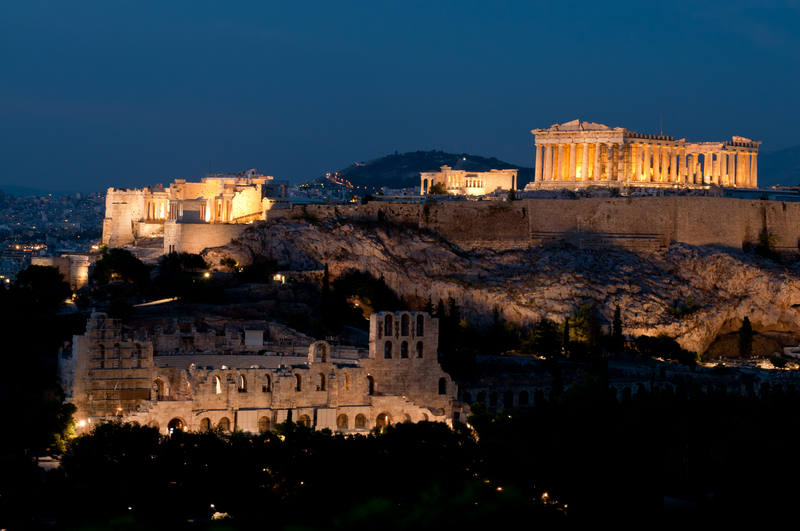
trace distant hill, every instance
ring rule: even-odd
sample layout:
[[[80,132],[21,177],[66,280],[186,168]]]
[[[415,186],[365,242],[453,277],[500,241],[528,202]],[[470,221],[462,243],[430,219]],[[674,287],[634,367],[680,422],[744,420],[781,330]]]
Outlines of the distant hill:
[[[494,157],[488,158],[464,153],[460,154],[447,153],[440,151],[418,151],[401,154],[390,155],[350,166],[338,172],[339,179],[349,182],[354,187],[359,186],[400,188],[420,186],[420,172],[439,171],[440,167],[445,165],[461,170],[483,172],[493,169],[518,169],[518,188],[523,188],[534,176],[534,169],[503,162]]]
[[[800,145],[773,152],[760,152],[758,156],[758,182],[760,186],[767,187],[777,185],[792,186],[796,186],[800,185]]]

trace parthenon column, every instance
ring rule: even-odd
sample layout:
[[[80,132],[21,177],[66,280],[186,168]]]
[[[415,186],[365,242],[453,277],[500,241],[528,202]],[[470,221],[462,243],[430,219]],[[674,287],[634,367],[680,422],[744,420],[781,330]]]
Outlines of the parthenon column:
[[[661,162],[660,158],[661,152],[661,146],[654,144],[653,149],[653,181],[657,182],[661,182]]]
[[[685,147],[681,146],[678,151],[679,151],[679,156],[680,162],[679,171],[678,182],[688,182],[686,169],[687,167],[687,162],[686,158]]]
[[[757,180],[757,152],[751,154],[751,168],[750,181],[751,187],[756,188],[758,187]]]
[[[750,178],[750,169],[751,155],[749,152],[745,152],[743,157],[744,163],[744,178],[747,188],[752,186]]]
[[[607,146],[606,169],[605,180],[609,181],[612,180],[613,155],[613,144],[608,141]]]
[[[720,177],[720,183],[725,186],[728,186],[729,184],[727,157],[727,153],[724,150],[719,152],[718,156],[720,157],[719,167]]]
[[[542,145],[537,143],[536,148],[535,173],[534,181],[542,181]]]
[[[577,143],[569,143],[570,154],[569,175],[569,181],[576,181],[577,165]]]
[[[675,182],[679,182],[678,171],[678,149],[675,147],[671,147],[670,150],[671,159],[670,170],[670,181],[674,183]]]
[[[546,169],[544,179],[550,181],[553,179],[553,163],[554,149],[552,144],[547,144],[545,148],[545,159]]]
[[[746,186],[746,183],[744,179],[744,168],[742,152],[736,151],[736,182],[737,186],[742,187]]]
[[[700,152],[695,155],[697,162],[695,168],[695,183],[700,185],[704,184],[704,177],[701,164],[700,163]]]
[[[564,151],[564,145],[560,143],[558,145],[558,159],[556,167],[556,178],[553,180],[563,180],[563,171],[564,163],[563,165]]]
[[[588,159],[589,151],[589,143],[582,143],[582,155],[581,178],[582,181],[588,181],[588,169],[589,157]]]
[[[650,153],[650,144],[643,144],[643,166],[642,168],[643,172],[643,176],[642,181],[647,182],[651,182],[650,166],[651,168]]]
[[[720,182],[719,175],[720,177],[719,158],[719,154],[714,155],[712,154],[713,159],[712,160],[712,182],[718,186]]]
[[[641,181],[641,174],[642,162],[641,157],[642,153],[640,144],[634,143],[632,146],[632,156],[634,163],[634,172],[633,181]]]

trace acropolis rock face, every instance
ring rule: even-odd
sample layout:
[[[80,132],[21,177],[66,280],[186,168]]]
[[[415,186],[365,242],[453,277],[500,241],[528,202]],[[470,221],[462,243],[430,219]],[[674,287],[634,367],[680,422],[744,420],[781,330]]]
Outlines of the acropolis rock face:
[[[481,324],[490,319],[495,306],[505,319],[527,327],[546,317],[559,323],[589,302],[609,325],[616,307],[620,307],[625,333],[633,336],[666,334],[676,338],[684,348],[703,353],[718,335],[737,330],[747,315],[757,331],[796,331],[800,325],[800,278],[796,267],[782,267],[760,257],[674,243],[664,250],[638,254],[621,250],[593,250],[544,247],[500,252],[487,250],[465,252],[432,233],[388,225],[354,224],[331,220],[312,223],[300,220],[284,220],[246,230],[240,239],[225,246],[206,250],[204,256],[218,267],[220,259],[231,256],[244,266],[258,256],[271,258],[298,270],[323,268],[326,263],[334,277],[353,268],[379,276],[414,308],[420,308],[429,297],[435,302],[453,296],[471,322]],[[691,297],[700,308],[676,317],[671,309],[684,304]]]

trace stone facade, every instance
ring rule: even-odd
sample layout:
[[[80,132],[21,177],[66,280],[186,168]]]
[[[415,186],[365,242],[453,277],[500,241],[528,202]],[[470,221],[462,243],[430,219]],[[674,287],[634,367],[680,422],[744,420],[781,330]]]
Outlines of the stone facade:
[[[760,142],[741,137],[734,136],[731,141],[694,143],[664,135],[644,135],[622,128],[611,128],[605,125],[575,120],[564,124],[556,124],[547,129],[536,129],[532,131],[536,138],[535,180],[530,187],[576,187],[589,185],[664,186],[702,187],[712,185],[757,188],[757,155]]]
[[[505,190],[516,189],[517,169],[493,169],[488,172],[474,172],[462,170],[455,170],[448,166],[442,166],[440,172],[421,172],[421,181],[420,194],[425,195],[434,184],[444,184],[448,193],[458,195],[484,195],[498,189]]]
[[[174,429],[201,430],[217,426],[227,430],[264,431],[285,420],[291,409],[293,420],[318,429],[327,428],[339,432],[362,432],[391,423],[402,422],[466,420],[456,400],[457,386],[437,362],[438,320],[423,312],[385,312],[371,315],[369,350],[358,355],[350,349],[333,348],[326,341],[311,342],[306,356],[267,351],[260,335],[249,329],[240,334],[227,328],[223,337],[212,331],[201,332],[190,327],[171,333],[155,329],[124,332],[119,322],[102,313],[92,313],[85,334],[73,338],[72,346],[59,354],[59,382],[68,401],[78,408],[75,418],[83,425],[119,418],[159,427],[164,434]]]
[[[178,178],[171,186],[164,188],[161,184],[141,189],[109,189],[106,198],[106,215],[103,226],[103,243],[111,247],[134,244],[139,237],[165,235],[167,225],[202,224],[213,227],[205,230],[200,238],[208,238],[213,246],[219,238],[229,237],[232,232],[238,234],[236,230],[216,229],[219,225],[245,224],[264,217],[264,200],[268,197],[285,197],[289,182],[275,181],[272,176],[260,175],[254,169],[233,174],[207,174],[198,184]],[[178,241],[165,242],[164,247],[165,252],[186,250],[190,252],[198,252],[204,248],[190,243],[183,248],[180,238],[184,231],[173,229],[172,236],[178,235]]]

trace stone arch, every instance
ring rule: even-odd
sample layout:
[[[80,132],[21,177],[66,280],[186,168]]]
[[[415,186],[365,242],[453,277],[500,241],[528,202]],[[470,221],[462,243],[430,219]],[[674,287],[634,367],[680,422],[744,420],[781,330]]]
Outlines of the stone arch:
[[[422,341],[418,341],[416,345],[417,358],[423,358],[423,345]]]
[[[411,416],[406,413],[405,412],[402,416],[402,423],[411,423]]]
[[[429,418],[427,414],[423,413],[421,415],[421,420],[422,422],[426,422],[429,421]]]
[[[160,377],[156,377],[154,382],[157,388],[157,395],[159,400],[164,400],[168,393],[168,388],[165,383]]]
[[[410,315],[405,313],[401,315],[401,336],[410,336]]]
[[[385,340],[384,351],[384,359],[391,359],[392,357],[392,342],[388,340],[386,342]]]
[[[239,394],[240,393],[248,392],[247,391],[247,382],[246,377],[243,373],[238,375],[237,384]]]
[[[441,377],[438,382],[438,394],[441,395],[446,395],[447,393],[447,382],[446,378],[442,377]]]
[[[462,398],[462,402],[463,402],[469,405],[470,404],[472,404],[472,395],[468,392],[467,392],[463,394]]]
[[[375,385],[374,378],[368,374],[367,379],[367,391],[370,396],[374,395],[375,389]]]
[[[298,420],[297,424],[303,426],[307,427],[311,427],[311,420],[309,416],[305,414],[302,414],[298,419]]]
[[[227,417],[223,417],[218,421],[218,426],[221,431],[226,432],[230,431],[230,421]]]
[[[340,414],[337,418],[337,428],[340,429],[345,430],[349,428],[349,420],[347,415],[345,414]]]
[[[498,396],[496,392],[491,392],[489,398],[489,405],[495,407],[497,406],[498,400]]]
[[[316,341],[309,346],[308,363],[327,363],[330,361],[329,356],[330,349],[328,343],[325,341]]]
[[[271,423],[270,419],[266,416],[261,416],[258,421],[258,429],[260,433],[264,433],[271,430]]]
[[[160,426],[158,422],[158,421],[153,420],[147,423],[147,425],[148,427],[155,428],[155,429],[160,431]]]
[[[350,390],[350,374],[346,372],[344,374],[343,384],[345,392]]]
[[[105,358],[105,347],[101,342],[98,346],[99,358],[102,360],[106,359]]]
[[[525,406],[529,405],[529,393],[526,389],[520,392],[520,393],[518,401],[520,406]]]
[[[322,372],[317,375],[317,383],[316,390],[319,391],[325,391],[326,389],[326,385],[325,376]]]
[[[173,417],[169,422],[167,428],[168,433],[171,435],[176,431],[185,432],[183,431],[188,431],[188,426],[182,418],[178,417]]]
[[[199,431],[201,432],[205,432],[210,430],[211,428],[211,422],[209,418],[207,417],[203,417],[205,418],[202,418],[199,424]]]
[[[356,415],[355,420],[355,428],[357,429],[361,428],[362,429],[366,427],[366,418],[364,414],[360,413]]]
[[[214,375],[212,379],[212,392],[217,395],[221,394],[222,385],[221,384],[221,377],[218,375]]]
[[[477,402],[486,403],[486,396],[485,392],[480,392],[477,394],[476,401]]]
[[[296,379],[295,386],[295,391],[297,392],[301,392],[302,390],[302,379],[300,375],[299,374],[295,374],[295,381]]]
[[[409,346],[407,341],[403,341],[401,344],[400,355],[401,358],[408,358],[409,356],[408,354]]]
[[[381,412],[376,418],[376,423],[375,427],[382,429],[387,427],[391,425],[391,418],[389,414],[385,412]]]
[[[393,320],[392,315],[387,313],[384,317],[384,335],[387,337],[391,337],[393,334],[392,328],[393,324]]]
[[[416,316],[416,337],[420,337],[424,336],[424,317],[421,313]]]
[[[514,398],[513,393],[510,389],[504,393],[503,398],[503,406],[504,408],[509,409],[513,408],[513,404]]]
[[[264,377],[264,382],[262,386],[262,392],[271,392],[271,378],[269,374],[265,374]]]

